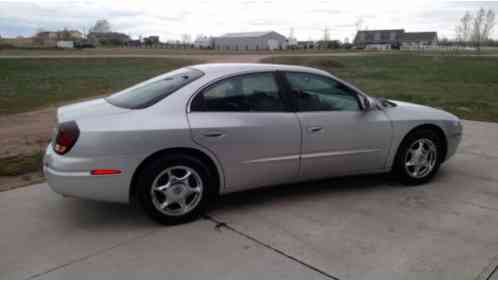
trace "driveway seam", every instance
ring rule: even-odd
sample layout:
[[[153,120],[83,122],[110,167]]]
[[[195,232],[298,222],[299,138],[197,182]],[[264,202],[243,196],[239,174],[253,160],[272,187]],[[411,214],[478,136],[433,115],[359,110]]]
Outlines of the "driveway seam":
[[[156,229],[145,233],[145,234],[134,237],[115,244],[112,246],[102,249],[98,250],[94,252],[79,258],[70,261],[60,265],[51,268],[42,272],[33,274],[25,279],[33,279],[37,278],[54,271],[61,269],[79,262],[85,261],[93,257],[95,257],[124,245],[129,243],[143,238],[153,234],[160,231]]]
[[[490,263],[486,266],[476,278],[478,280],[490,280],[491,276],[492,278],[494,274],[498,272],[498,256],[496,256],[492,258]]]
[[[217,229],[224,228],[237,234],[258,244],[286,258],[298,263],[303,266],[324,276],[327,278],[334,280],[339,280],[339,278],[320,269],[297,258],[289,254],[266,243],[261,241],[256,238],[237,229],[231,226],[226,223],[207,215],[206,214],[205,218],[215,223]]]

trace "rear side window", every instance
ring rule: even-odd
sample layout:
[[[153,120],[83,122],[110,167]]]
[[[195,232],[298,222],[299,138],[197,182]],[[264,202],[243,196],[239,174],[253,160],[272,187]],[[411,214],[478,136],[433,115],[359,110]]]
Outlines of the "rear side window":
[[[192,111],[229,112],[281,112],[286,110],[279,93],[279,88],[275,80],[273,73],[253,73],[229,78],[218,83],[208,88],[200,94],[192,101],[191,108]]]
[[[159,76],[136,85],[110,96],[106,100],[110,103],[119,107],[131,109],[139,109],[148,107],[160,101],[184,86],[201,77],[204,74],[198,70],[190,68],[183,68]]]

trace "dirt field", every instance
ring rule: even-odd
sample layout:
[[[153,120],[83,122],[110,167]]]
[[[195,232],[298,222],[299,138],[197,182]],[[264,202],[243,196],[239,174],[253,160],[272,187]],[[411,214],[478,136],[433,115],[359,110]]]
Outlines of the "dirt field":
[[[43,109],[29,112],[0,116],[0,150],[0,158],[15,156],[21,154],[30,154],[44,148],[47,144],[55,124],[55,115],[56,107],[48,107]],[[203,61],[210,62],[257,62],[266,56],[260,55],[247,55],[243,56],[196,56],[195,58]],[[76,101],[72,101],[68,103],[73,103]]]

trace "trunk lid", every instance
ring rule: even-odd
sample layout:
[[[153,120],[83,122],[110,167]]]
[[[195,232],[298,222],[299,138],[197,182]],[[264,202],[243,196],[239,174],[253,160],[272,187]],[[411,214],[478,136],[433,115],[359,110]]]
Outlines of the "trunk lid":
[[[89,117],[96,117],[100,116],[117,114],[131,111],[128,109],[120,108],[113,105],[107,102],[104,98],[97,99],[64,106],[60,107],[57,111],[57,115],[58,123],[69,121],[76,120]]]

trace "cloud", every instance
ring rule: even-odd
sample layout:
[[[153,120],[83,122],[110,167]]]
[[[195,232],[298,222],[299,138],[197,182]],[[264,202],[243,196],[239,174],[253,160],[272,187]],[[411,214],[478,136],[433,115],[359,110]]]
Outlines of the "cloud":
[[[193,37],[197,34],[218,35],[228,32],[266,30],[272,29],[283,34],[288,34],[290,28],[294,28],[296,37],[305,40],[311,38],[318,39],[322,37],[324,28],[328,26],[332,38],[354,37],[355,28],[354,23],[361,17],[368,29],[401,28],[412,31],[436,30],[443,36],[453,37],[455,25],[466,10],[475,10],[480,7],[491,8],[498,11],[498,1],[455,1],[451,2],[428,0],[414,0],[408,1],[384,0],[370,1],[350,0],[343,2],[319,0],[296,1],[276,0],[257,1],[253,0],[222,0],[214,1],[200,0],[164,1],[142,0],[74,0],[70,1],[56,0],[34,0],[10,1],[0,0],[0,35],[9,36],[23,35],[28,36],[32,34],[39,28],[54,30],[65,28],[88,29],[99,19],[108,19],[114,30],[126,33],[136,37],[140,35],[160,35],[162,40],[181,38],[181,34],[188,33]]]

